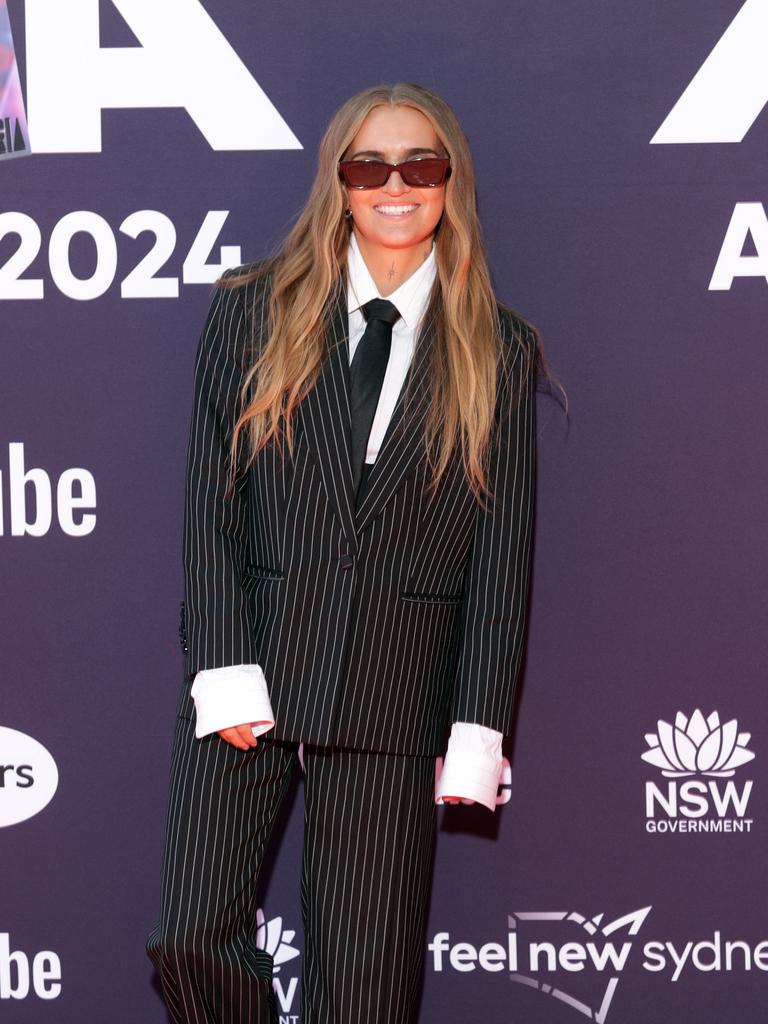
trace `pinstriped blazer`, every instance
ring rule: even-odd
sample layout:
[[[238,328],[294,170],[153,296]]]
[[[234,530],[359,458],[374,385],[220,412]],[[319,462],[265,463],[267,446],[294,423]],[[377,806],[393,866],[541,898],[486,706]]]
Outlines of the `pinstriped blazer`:
[[[317,383],[294,413],[294,456],[268,443],[240,479],[233,497],[225,499],[229,448],[244,375],[255,360],[265,331],[269,282],[266,276],[243,287],[215,291],[200,340],[195,367],[195,394],[188,448],[183,543],[185,597],[182,607],[187,672],[178,707],[191,715],[190,683],[198,670],[258,662],[264,671],[275,716],[273,738],[408,754],[441,755],[452,721],[474,722],[508,733],[523,643],[529,574],[535,468],[535,333],[524,323],[499,307],[504,343],[490,471],[495,500],[485,512],[476,503],[463,476],[458,452],[431,499],[425,492],[428,476],[422,434],[429,402],[428,358],[436,329],[431,322],[420,330],[408,375],[362,497],[356,506],[349,451],[350,426],[346,302],[342,281],[330,302],[325,357]],[[227,272],[237,276],[255,265]]]

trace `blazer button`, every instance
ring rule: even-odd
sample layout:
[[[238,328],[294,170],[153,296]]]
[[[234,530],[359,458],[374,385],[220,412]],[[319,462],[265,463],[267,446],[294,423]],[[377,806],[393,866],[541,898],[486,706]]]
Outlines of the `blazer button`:
[[[341,556],[338,560],[339,567],[346,570],[352,568],[354,564],[354,558],[350,555],[346,554]]]

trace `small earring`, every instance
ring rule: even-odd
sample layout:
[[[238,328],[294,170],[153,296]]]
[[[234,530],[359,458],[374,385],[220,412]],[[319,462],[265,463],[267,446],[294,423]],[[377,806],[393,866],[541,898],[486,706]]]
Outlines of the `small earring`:
[[[344,209],[344,217],[348,219],[351,215],[351,209],[352,208],[348,207]]]

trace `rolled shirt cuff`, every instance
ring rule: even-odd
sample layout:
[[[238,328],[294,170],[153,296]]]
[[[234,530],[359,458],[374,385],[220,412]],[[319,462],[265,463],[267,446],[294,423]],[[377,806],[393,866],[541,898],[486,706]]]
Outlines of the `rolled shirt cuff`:
[[[435,802],[439,805],[444,804],[446,796],[461,798],[465,802],[478,802],[491,811],[495,811],[503,765],[501,747],[503,735],[495,730],[473,723],[453,723],[442,770],[435,786]]]
[[[275,720],[270,701],[266,681],[261,667],[256,664],[243,664],[199,671],[196,675],[190,692],[195,704],[196,716],[195,734],[197,738],[244,723],[249,723],[254,737],[261,735],[274,726]]]

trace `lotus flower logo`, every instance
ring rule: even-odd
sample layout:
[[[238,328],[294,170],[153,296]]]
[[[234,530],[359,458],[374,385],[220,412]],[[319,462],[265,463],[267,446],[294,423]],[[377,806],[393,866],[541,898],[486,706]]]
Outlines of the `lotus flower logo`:
[[[738,732],[737,721],[733,719],[721,725],[718,713],[714,711],[705,719],[701,711],[697,708],[688,720],[680,711],[676,714],[674,725],[658,720],[658,732],[646,734],[645,739],[650,749],[641,755],[644,761],[662,770],[664,776],[674,778],[691,776],[696,774],[723,778],[733,776],[734,770],[754,758],[755,754],[747,749],[752,734]]]
[[[290,945],[295,936],[295,930],[283,930],[281,916],[266,921],[262,908],[257,909],[257,922],[256,945],[270,954],[273,958],[273,969],[275,974],[279,971],[282,964],[300,955],[299,950]]]

